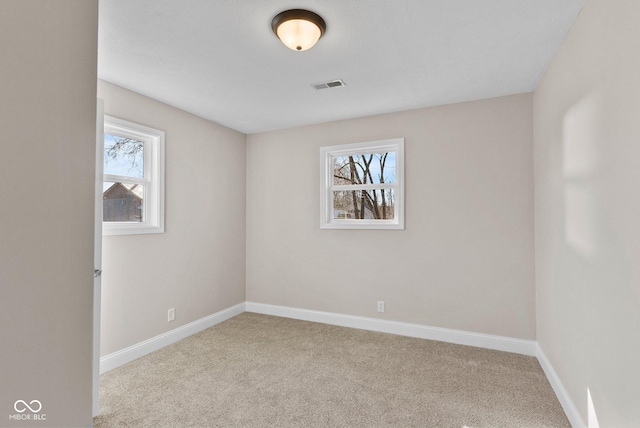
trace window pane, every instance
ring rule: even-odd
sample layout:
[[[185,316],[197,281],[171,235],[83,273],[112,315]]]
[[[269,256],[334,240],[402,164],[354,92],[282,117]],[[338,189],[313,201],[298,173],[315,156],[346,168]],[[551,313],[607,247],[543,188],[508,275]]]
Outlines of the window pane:
[[[105,134],[104,151],[104,173],[109,174],[142,178],[144,177],[144,142],[128,138]]]
[[[395,201],[393,189],[375,189],[377,190],[355,191],[337,191],[333,192],[333,219],[394,219],[394,205]]]
[[[375,153],[347,156],[340,156],[333,158],[334,179],[333,181],[334,185],[365,184],[396,183],[396,156],[394,152],[387,152],[385,153]]]
[[[103,185],[103,221],[108,222],[142,222],[144,216],[143,209],[144,185],[130,183],[108,182],[105,181]]]

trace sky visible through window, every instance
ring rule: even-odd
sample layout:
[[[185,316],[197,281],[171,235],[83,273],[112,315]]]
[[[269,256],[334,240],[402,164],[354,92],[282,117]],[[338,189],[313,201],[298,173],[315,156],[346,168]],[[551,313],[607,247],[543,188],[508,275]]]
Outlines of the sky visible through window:
[[[384,183],[396,183],[396,152],[388,152],[384,167]],[[349,156],[338,156],[334,158],[334,173],[343,177],[349,177]],[[369,170],[373,179],[373,183],[381,183],[380,177],[381,169],[380,160],[384,153],[373,153],[373,159],[369,165]],[[356,170],[360,176],[361,180],[364,182],[363,170],[364,162],[363,157],[369,160],[371,153],[360,155],[353,155],[354,163],[361,166],[356,166]],[[334,184],[348,184],[341,180],[334,177]],[[366,182],[371,183],[371,181]]]
[[[128,139],[105,133],[104,146],[104,174],[108,174],[138,178],[144,178],[144,168],[143,153],[144,143],[140,141]],[[103,192],[111,186],[105,183],[103,187]],[[115,148],[119,142],[119,147]]]
[[[109,174],[133,177],[138,178],[143,178],[143,151],[144,143],[140,141],[124,139],[120,137],[108,134],[105,134],[105,138],[104,147],[105,151],[104,162],[104,173]],[[121,150],[117,150],[115,158],[108,155],[109,151],[113,149],[117,142],[124,140],[131,141]],[[131,152],[135,151],[135,153],[130,154],[126,152]]]

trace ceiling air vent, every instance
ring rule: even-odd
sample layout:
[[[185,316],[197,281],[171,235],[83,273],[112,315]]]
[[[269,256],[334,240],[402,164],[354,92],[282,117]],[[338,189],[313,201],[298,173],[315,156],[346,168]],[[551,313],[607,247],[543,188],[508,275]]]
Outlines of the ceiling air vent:
[[[342,80],[338,79],[339,80],[334,80],[320,83],[312,84],[311,86],[315,89],[317,90],[331,88],[339,87],[343,87],[346,85],[345,84]]]

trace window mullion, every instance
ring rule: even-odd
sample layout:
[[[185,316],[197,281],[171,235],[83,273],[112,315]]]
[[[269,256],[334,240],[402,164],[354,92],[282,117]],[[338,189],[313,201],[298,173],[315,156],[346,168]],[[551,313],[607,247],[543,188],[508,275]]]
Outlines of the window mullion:
[[[123,176],[108,174],[104,174],[104,181],[114,182],[129,183],[140,184],[145,185],[150,183],[150,180],[143,178],[139,178],[127,176]]]

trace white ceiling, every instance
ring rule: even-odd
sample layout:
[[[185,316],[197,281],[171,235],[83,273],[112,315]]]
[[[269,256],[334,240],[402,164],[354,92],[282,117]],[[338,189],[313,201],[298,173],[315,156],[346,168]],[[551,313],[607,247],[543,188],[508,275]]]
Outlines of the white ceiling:
[[[100,0],[98,74],[100,78],[245,133],[250,133],[532,91],[567,33],[585,0],[183,0]],[[309,9],[321,15],[327,23],[327,32],[314,48],[303,52],[290,51],[272,33],[270,21],[278,12],[294,8]],[[340,78],[347,84],[342,88],[315,90],[309,84]]]

